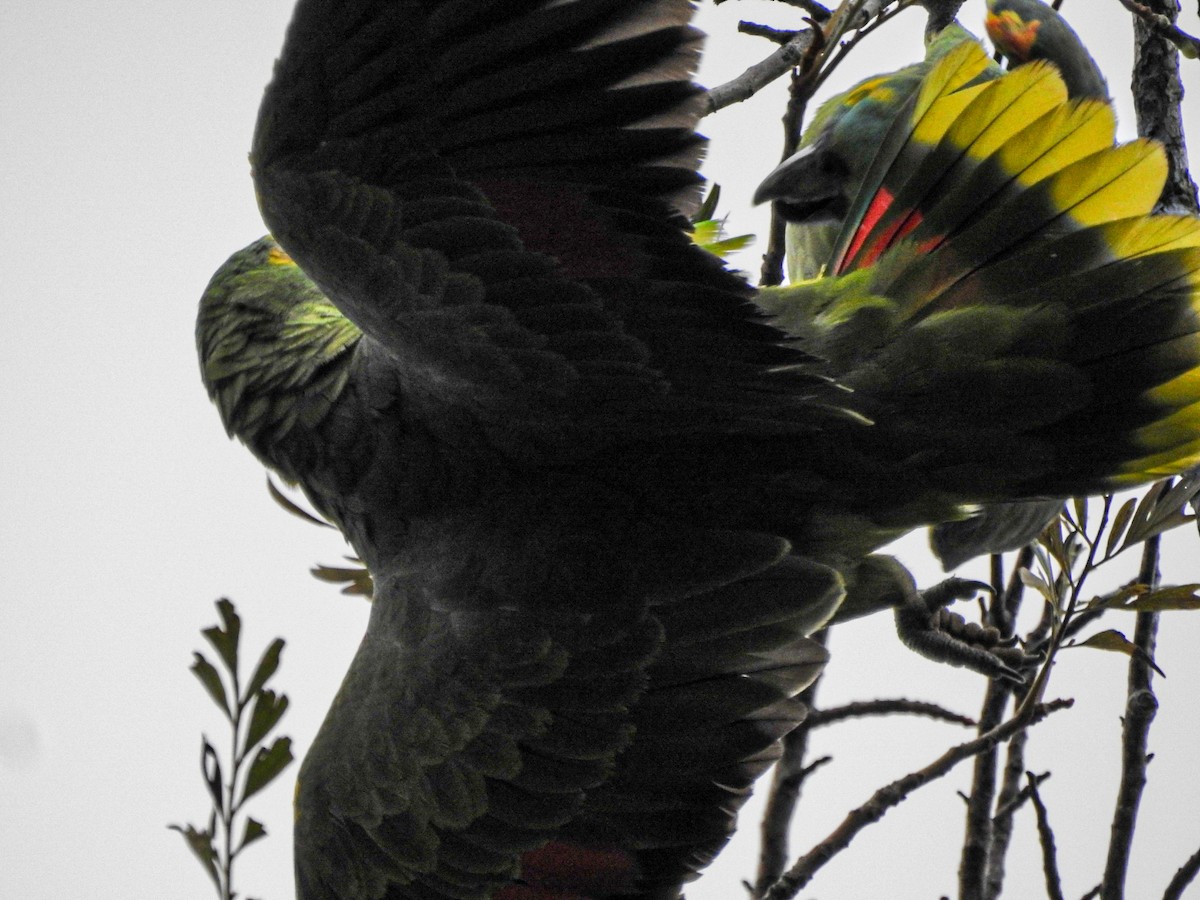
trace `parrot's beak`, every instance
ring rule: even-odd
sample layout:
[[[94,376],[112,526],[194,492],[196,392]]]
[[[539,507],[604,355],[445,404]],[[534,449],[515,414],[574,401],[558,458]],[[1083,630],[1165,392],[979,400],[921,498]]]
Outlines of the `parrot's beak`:
[[[822,141],[813,145],[803,148],[780,164],[760,184],[752,198],[755,205],[773,200],[784,219],[813,225],[838,223],[845,214],[848,202],[842,193],[848,169],[841,160],[822,147]]]

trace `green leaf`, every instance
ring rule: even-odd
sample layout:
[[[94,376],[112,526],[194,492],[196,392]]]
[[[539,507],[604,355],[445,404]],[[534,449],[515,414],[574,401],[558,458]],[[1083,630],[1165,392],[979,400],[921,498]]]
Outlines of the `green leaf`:
[[[1094,598],[1086,605],[1085,609],[1123,609],[1126,601],[1131,598],[1146,593],[1148,589],[1146,585],[1135,583],[1123,586],[1109,595]]]
[[[1112,607],[1116,609],[1142,612],[1187,611],[1200,609],[1200,584],[1190,584],[1149,591],[1144,588],[1131,601]]]
[[[277,739],[269,749],[260,749],[251,765],[241,800],[241,804],[269,784],[292,762],[291,741],[289,737],[282,737]]]
[[[225,626],[223,630],[219,625],[201,630],[204,636],[217,651],[226,665],[229,672],[236,676],[239,638],[241,622],[233,603],[226,598],[221,598],[216,604]]]
[[[1105,558],[1114,556],[1114,549],[1125,532],[1137,504],[1137,498],[1130,498],[1120,507],[1111,524],[1105,551]]]
[[[692,219],[693,226],[703,221],[713,219],[720,198],[721,188],[719,184],[713,182],[707,195],[699,208],[695,213]]]
[[[1081,497],[1076,497],[1072,499],[1075,516],[1075,523],[1078,529],[1086,535],[1088,516],[1089,503],[1087,498]]]
[[[276,695],[272,690],[262,690],[256,695],[250,720],[250,724],[245,737],[242,752],[243,756],[262,740],[278,722],[290,704],[286,695]]]
[[[267,832],[264,826],[257,820],[251,817],[247,817],[245,828],[242,840],[236,852],[240,852],[252,843],[267,836]]]
[[[1037,591],[1051,606],[1055,606],[1055,599],[1054,594],[1049,585],[1044,579],[1031,572],[1028,568],[1022,567],[1018,573],[1021,581],[1024,585]]]
[[[200,681],[216,704],[224,713],[227,719],[232,720],[232,714],[228,701],[225,686],[216,668],[199,652],[194,652],[194,661],[190,669]]]
[[[1043,531],[1039,538],[1040,543],[1055,561],[1061,571],[1069,572],[1071,568],[1071,563],[1064,540],[1062,530],[1062,519],[1060,515],[1054,519]]]
[[[243,704],[258,693],[278,668],[285,641],[281,638],[276,638],[268,647],[258,662],[245,693]]]
[[[273,500],[287,512],[303,520],[320,527],[333,528],[333,525],[311,514],[296,504],[284,495],[274,483],[268,473],[267,484],[269,493]]]
[[[1075,643],[1069,646],[1085,647],[1123,654],[1132,658],[1136,657],[1145,662],[1161,676],[1166,677],[1164,673],[1144,651],[1125,637],[1120,631],[1110,629],[1093,635],[1081,642]]]
[[[217,852],[213,845],[213,833],[209,830],[198,830],[192,825],[181,826],[173,824],[167,827],[181,834],[192,851],[219,890],[221,886],[217,866]]]
[[[1200,492],[1200,473],[1192,472],[1173,484],[1170,478],[1157,482],[1149,489],[1136,510],[1121,550],[1143,542],[1166,531],[1192,521],[1196,518],[1184,512],[1184,506]]]
[[[361,595],[370,599],[373,595],[373,581],[369,572],[365,567],[356,567],[352,568],[317,565],[310,570],[311,574],[319,580],[334,584],[345,584],[340,593],[347,595]]]
[[[201,761],[202,775],[208,788],[215,810],[223,816],[225,811],[223,785],[223,778],[219,758],[215,749],[206,737],[202,737],[202,757]]]
[[[1185,479],[1171,488],[1171,479],[1164,479],[1154,483],[1142,498],[1129,525],[1129,530],[1121,550],[1151,539],[1155,535],[1190,521],[1193,517],[1183,513],[1183,505],[1196,491],[1191,479]]]

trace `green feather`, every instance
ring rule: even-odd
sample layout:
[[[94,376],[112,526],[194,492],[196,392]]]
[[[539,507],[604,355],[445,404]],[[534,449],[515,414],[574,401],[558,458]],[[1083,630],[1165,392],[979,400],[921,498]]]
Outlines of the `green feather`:
[[[361,339],[361,331],[342,314],[270,238],[263,238],[231,256],[212,278],[201,299],[196,332],[202,379],[230,435],[237,435],[258,457],[294,482],[298,475],[285,449],[288,439],[317,429],[335,406],[350,376],[351,352]]]

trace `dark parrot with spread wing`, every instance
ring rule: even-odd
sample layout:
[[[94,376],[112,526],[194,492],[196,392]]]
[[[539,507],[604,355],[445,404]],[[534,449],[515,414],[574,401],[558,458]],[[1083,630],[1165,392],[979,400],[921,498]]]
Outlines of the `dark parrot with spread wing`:
[[[1146,141],[1113,147],[1112,113],[1104,101],[1069,101],[1061,78],[1042,62],[986,82],[983,49],[964,40],[919,79],[846,207],[821,279],[760,294],[687,238],[687,216],[699,199],[703,93],[690,82],[700,45],[688,0],[300,0],[259,118],[251,156],[261,208],[272,235],[233,255],[205,290],[196,331],[204,381],[228,429],[342,529],[375,578],[369,629],[298,777],[295,840],[297,894],[305,900],[364,898],[674,898],[728,839],[738,807],[805,710],[794,698],[825,663],[825,650],[808,638],[885,570],[871,551],[909,528],[959,515],[965,504],[1099,491],[1180,470],[1200,455],[1200,222],[1150,214],[1165,172],[1162,150]]]

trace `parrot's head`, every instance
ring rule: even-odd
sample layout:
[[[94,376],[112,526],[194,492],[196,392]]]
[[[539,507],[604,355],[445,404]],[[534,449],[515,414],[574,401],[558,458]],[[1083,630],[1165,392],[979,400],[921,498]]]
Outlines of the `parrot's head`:
[[[973,36],[955,22],[941,29],[928,43],[926,60],[885,75],[868,78],[822,104],[804,133],[797,152],[774,169],[759,186],[754,196],[754,203],[774,201],[779,212],[787,221],[811,226],[838,224],[844,218],[893,122],[899,116],[920,85],[931,63]]]
[[[804,134],[798,151],[773,170],[759,186],[753,198],[755,203],[773,200],[779,213],[788,221],[816,225],[840,222],[847,212],[850,202],[889,126],[918,83],[914,78],[911,85],[899,73],[867,79],[823,104]]]
[[[1058,12],[1039,0],[988,0],[986,28],[989,37],[1012,67],[1035,60],[1048,60],[1059,69],[1073,99],[1088,97],[1103,99],[1108,97],[1107,84],[1099,68],[1076,33]]]
[[[349,374],[348,359],[362,332],[345,318],[274,240],[266,236],[232,255],[214,274],[201,298],[195,331],[203,383],[216,406],[228,433],[241,439],[256,456],[292,481],[297,477],[287,445],[321,423],[341,393]]]

